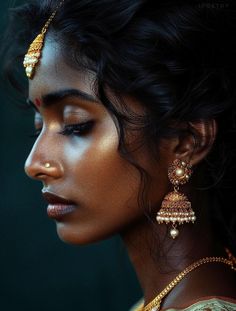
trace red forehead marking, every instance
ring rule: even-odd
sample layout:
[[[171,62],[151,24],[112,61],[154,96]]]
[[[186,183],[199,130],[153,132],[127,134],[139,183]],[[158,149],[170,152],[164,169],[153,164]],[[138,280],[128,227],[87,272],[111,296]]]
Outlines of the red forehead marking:
[[[40,107],[42,102],[41,101],[39,98],[36,98],[35,101],[36,106]]]

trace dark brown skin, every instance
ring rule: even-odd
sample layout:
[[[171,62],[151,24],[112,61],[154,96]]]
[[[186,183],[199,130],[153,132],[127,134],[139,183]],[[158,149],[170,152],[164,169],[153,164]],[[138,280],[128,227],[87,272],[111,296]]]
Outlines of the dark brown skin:
[[[118,134],[112,117],[101,103],[82,100],[76,97],[67,97],[51,105],[45,105],[44,96],[63,89],[77,89],[95,97],[91,84],[94,78],[92,74],[81,72],[68,66],[62,58],[59,45],[48,37],[43,50],[43,56],[33,79],[29,81],[29,99],[34,103],[38,110],[35,121],[36,128],[43,128],[31,151],[25,164],[26,173],[31,177],[42,182],[43,188],[60,196],[76,202],[78,209],[74,212],[63,217],[60,221],[56,221],[58,235],[65,242],[82,245],[105,239],[116,233],[120,233],[125,243],[131,260],[135,269],[144,293],[145,303],[150,301],[181,271],[194,261],[206,256],[212,256],[225,255],[223,248],[215,241],[206,219],[197,219],[197,223],[180,226],[180,236],[173,242],[171,238],[165,240],[164,250],[173,244],[168,254],[168,259],[174,269],[168,273],[161,273],[159,268],[165,266],[165,259],[160,258],[156,261],[150,255],[150,242],[153,236],[153,228],[146,219],[137,202],[140,178],[137,170],[118,154]],[[193,124],[200,135],[201,141],[199,147],[194,149],[194,142],[192,138],[162,140],[160,147],[160,159],[154,160],[144,147],[133,153],[138,162],[152,175],[152,182],[149,194],[149,201],[152,207],[154,216],[160,207],[161,201],[171,188],[167,175],[168,166],[177,158],[188,161],[195,167],[208,153],[214,141],[217,130],[216,124],[213,119],[212,122]],[[188,306],[193,300],[203,297],[216,295],[236,298],[236,286],[233,273],[228,266],[221,264],[207,264],[192,272],[181,281],[163,301],[163,308]],[[74,135],[66,136],[58,133],[66,125],[86,122],[91,120],[95,121],[94,126],[85,136]],[[128,106],[139,114],[143,112],[142,106],[131,98],[127,98]],[[162,241],[166,233],[166,225],[157,225],[156,233]],[[137,133],[129,136],[130,143],[135,143]],[[194,233],[191,226],[199,226],[198,234]],[[191,186],[185,186],[185,192],[191,192]],[[46,162],[51,163],[51,168],[43,167]]]

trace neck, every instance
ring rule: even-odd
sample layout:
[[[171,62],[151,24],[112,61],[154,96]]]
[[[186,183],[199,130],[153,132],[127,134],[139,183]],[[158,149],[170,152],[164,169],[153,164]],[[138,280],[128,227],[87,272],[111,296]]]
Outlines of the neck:
[[[209,256],[225,256],[224,251],[216,248],[212,241],[211,234],[200,228],[194,227],[190,224],[180,226],[180,235],[174,240],[168,236],[166,225],[162,225],[152,224],[146,220],[144,220],[122,234],[122,237],[127,249],[129,256],[141,285],[144,295],[145,305],[149,302],[167,286],[174,278],[178,274],[186,268],[187,266],[201,258]],[[189,283],[189,277],[181,281],[181,286],[176,290],[178,291]],[[173,295],[176,289],[174,288],[171,294]],[[155,228],[157,228],[155,233]]]

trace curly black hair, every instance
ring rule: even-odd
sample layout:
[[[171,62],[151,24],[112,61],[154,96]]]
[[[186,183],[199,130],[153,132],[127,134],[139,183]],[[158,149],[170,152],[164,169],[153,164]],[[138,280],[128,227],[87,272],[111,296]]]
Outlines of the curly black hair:
[[[169,126],[173,120],[186,123],[185,131],[196,135],[190,123],[202,120],[216,119],[218,127],[217,137],[209,154],[196,168],[196,177],[193,183],[193,190],[201,194],[206,193],[209,199],[209,214],[215,234],[222,244],[228,246],[236,253],[236,202],[234,184],[236,173],[236,50],[235,46],[236,20],[236,11],[233,1],[221,1],[217,4],[194,1],[140,0],[66,0],[54,18],[49,28],[49,33],[60,42],[64,57],[68,64],[77,68],[94,72],[96,76],[94,87],[98,97],[114,118],[119,134],[119,153],[139,170],[141,178],[139,202],[150,221],[154,223],[151,217],[146,197],[150,178],[147,173],[132,157],[125,144],[128,129],[138,130],[143,134],[139,144],[145,144],[158,159],[158,143],[161,138],[185,134],[181,128]],[[11,22],[6,37],[13,38],[17,44],[10,43],[5,51],[8,60],[5,64],[5,72],[9,80],[15,85],[17,81],[13,76],[12,64],[14,59],[21,63],[28,47],[59,2],[55,0],[41,0],[31,2],[11,10]],[[138,100],[145,108],[146,114],[142,116],[132,114],[125,102],[125,96],[130,96]],[[114,101],[108,95],[110,89],[118,100]],[[200,194],[198,203],[202,203]]]

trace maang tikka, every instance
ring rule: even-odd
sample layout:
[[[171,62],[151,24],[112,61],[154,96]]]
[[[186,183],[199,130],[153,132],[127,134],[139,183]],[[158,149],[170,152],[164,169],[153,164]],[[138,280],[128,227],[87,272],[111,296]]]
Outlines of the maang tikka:
[[[192,166],[184,161],[178,160],[180,159],[175,159],[168,169],[168,175],[170,182],[174,185],[174,190],[166,195],[163,200],[161,205],[161,209],[158,211],[156,219],[159,224],[164,223],[171,224],[170,235],[174,239],[178,236],[179,232],[177,228],[178,225],[182,225],[184,223],[195,222],[196,218],[194,211],[192,210],[191,203],[185,194],[179,192],[179,187],[184,184],[188,182],[190,177],[192,173]]]
[[[30,46],[24,58],[23,65],[24,65],[26,74],[29,79],[33,78],[35,71],[37,63],[38,64],[41,57],[43,47],[45,38],[45,35],[51,22],[55,16],[59,8],[64,2],[64,0],[60,1],[55,10],[51,15],[43,27],[41,31],[30,45]]]

